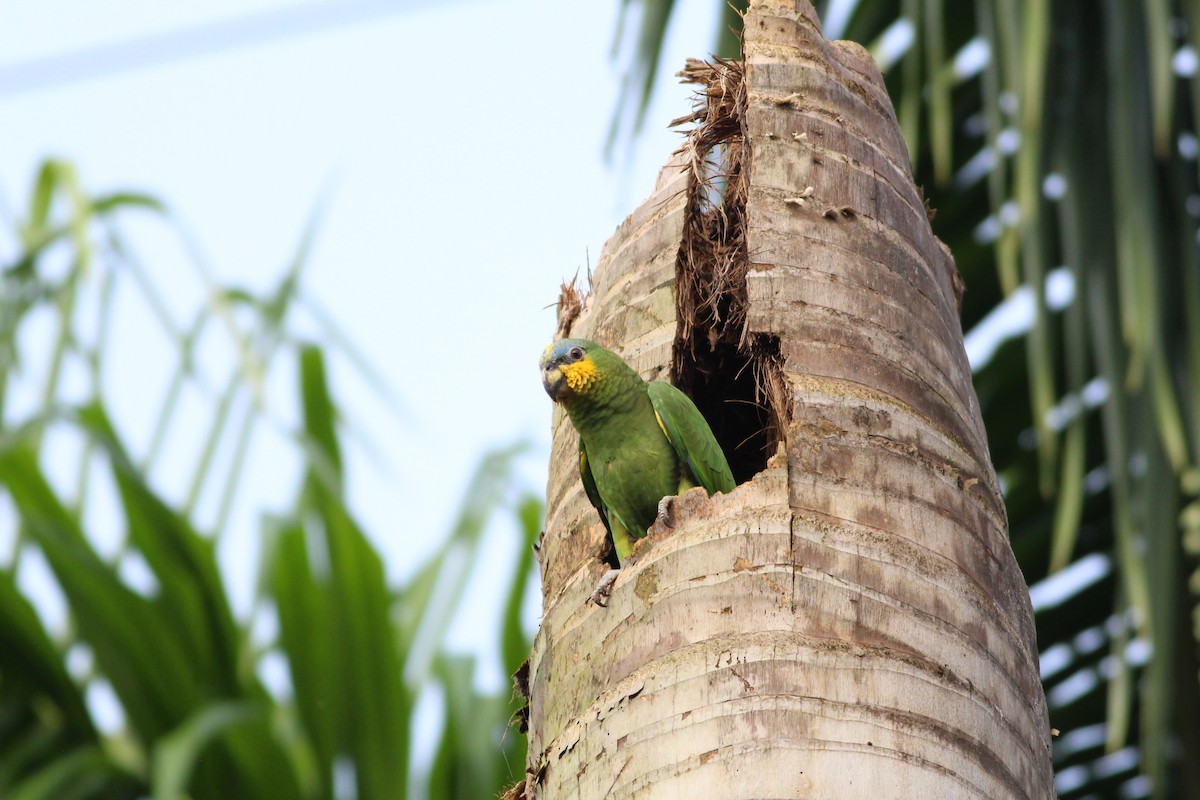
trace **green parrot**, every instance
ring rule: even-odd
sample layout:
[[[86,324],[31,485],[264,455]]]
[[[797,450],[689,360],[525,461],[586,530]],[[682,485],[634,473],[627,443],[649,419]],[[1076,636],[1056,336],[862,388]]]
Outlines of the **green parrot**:
[[[585,339],[561,339],[548,346],[540,358],[543,386],[551,398],[565,409],[579,435],[579,469],[586,494],[598,512],[611,537],[617,570],[630,554],[634,540],[641,538],[665,508],[665,500],[700,484],[710,493],[732,491],[736,484],[726,458],[704,417],[686,395],[666,382],[647,382],[615,353]],[[614,568],[602,581],[593,598],[600,604],[618,574]]]

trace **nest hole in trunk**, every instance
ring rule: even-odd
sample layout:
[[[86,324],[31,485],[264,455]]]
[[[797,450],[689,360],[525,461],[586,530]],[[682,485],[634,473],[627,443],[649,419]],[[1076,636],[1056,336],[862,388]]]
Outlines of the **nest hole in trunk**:
[[[783,438],[786,422],[781,416],[776,398],[780,395],[782,375],[779,365],[779,341],[775,336],[755,335],[747,347],[740,347],[735,343],[719,342],[712,348],[703,347],[687,350],[677,361],[676,381],[691,397],[710,425],[728,460],[734,477],[739,485],[763,470]]]
[[[752,331],[748,326],[746,279],[749,262],[746,225],[750,148],[745,126],[747,102],[742,61],[719,59],[707,62],[692,59],[679,74],[683,80],[697,85],[692,113],[674,121],[671,125],[693,124],[681,149],[688,158],[689,176],[683,238],[676,264],[677,327],[672,368],[674,382],[693,399],[723,448],[736,481],[741,484],[763,470],[784,436],[789,413],[778,337]]]

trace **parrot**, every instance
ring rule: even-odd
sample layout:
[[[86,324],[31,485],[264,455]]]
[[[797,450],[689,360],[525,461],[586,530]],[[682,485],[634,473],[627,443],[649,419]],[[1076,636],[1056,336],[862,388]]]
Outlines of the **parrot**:
[[[617,354],[589,340],[567,338],[552,342],[542,353],[540,364],[543,386],[550,398],[564,409],[579,435],[579,473],[587,496],[607,529],[612,546],[610,569],[591,598],[602,607],[636,539],[641,539],[658,516],[665,516],[667,499],[700,485],[710,494],[731,492],[736,484],[724,453],[708,423],[689,397],[673,386],[663,381],[646,381]]]

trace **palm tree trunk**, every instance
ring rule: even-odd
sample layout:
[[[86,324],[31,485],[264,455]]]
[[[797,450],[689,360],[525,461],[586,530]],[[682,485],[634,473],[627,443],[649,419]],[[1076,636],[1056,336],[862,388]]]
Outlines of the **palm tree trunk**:
[[[868,54],[855,44],[826,42],[807,0],[761,0],[745,17],[744,64],[689,65],[686,76],[701,82],[704,101],[687,147],[663,170],[655,194],[621,226],[605,248],[584,307],[563,306],[560,328],[616,348],[647,377],[668,377],[689,389],[713,422],[743,482],[733,493],[709,498],[698,488],[675,501],[672,528],[656,523],[618,579],[607,609],[586,601],[604,567],[599,558],[604,532],[579,483],[572,426],[556,411],[546,528],[541,547],[545,612],[530,661],[530,746],[526,795],[545,798],[658,797],[1052,797],[1047,718],[1028,593],[1009,546],[1005,512],[962,345],[956,266],[932,231],[882,79]]]

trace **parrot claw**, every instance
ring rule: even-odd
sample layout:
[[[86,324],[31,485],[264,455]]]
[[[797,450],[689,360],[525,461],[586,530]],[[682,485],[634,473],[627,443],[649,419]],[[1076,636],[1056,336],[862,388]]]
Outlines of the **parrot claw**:
[[[657,518],[666,528],[673,528],[675,527],[671,504],[673,497],[668,496],[663,498],[658,502],[657,513]]]
[[[601,607],[607,607],[607,602],[612,593],[615,582],[620,573],[620,569],[609,569],[600,580],[590,598],[590,601]]]

